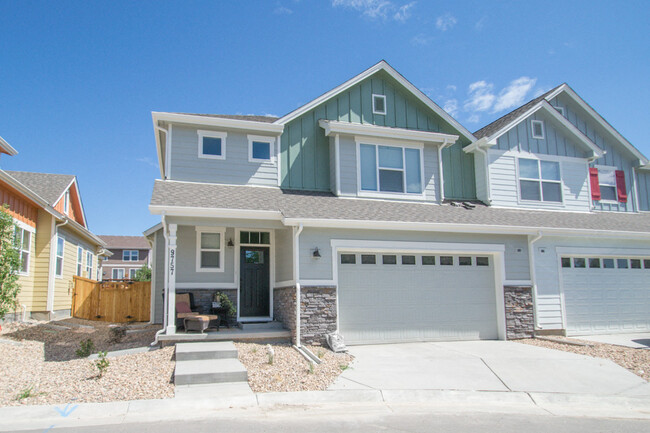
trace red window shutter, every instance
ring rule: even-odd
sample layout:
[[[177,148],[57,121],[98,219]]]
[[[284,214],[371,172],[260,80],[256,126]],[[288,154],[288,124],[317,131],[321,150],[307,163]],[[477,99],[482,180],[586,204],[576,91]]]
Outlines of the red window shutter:
[[[627,203],[627,198],[626,185],[624,171],[616,170],[615,172],[617,192],[618,196],[618,201],[622,203]]]
[[[597,201],[601,199],[601,195],[598,176],[598,168],[589,168],[590,181],[592,200]]]

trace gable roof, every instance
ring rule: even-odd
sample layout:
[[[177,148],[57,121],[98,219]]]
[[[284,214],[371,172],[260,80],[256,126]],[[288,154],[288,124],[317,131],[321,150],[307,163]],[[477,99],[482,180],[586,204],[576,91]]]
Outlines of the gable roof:
[[[102,235],[98,235],[106,244],[106,248],[111,249],[151,249],[150,245],[144,236],[122,236]]]
[[[595,110],[572,89],[567,83],[563,83],[546,95],[546,99],[550,100],[562,93],[567,95],[590,115],[599,124],[616,139],[630,152],[636,157],[642,166],[648,164],[650,160],[646,157],[633,145],[624,137]]]
[[[13,171],[5,171],[21,183],[44,199],[47,203],[53,206],[56,204],[75,179],[74,175],[55,174]]]
[[[398,72],[384,60],[381,61],[340,85],[322,95],[315,99],[278,119],[274,123],[281,124],[285,124],[314,108],[335,96],[343,92],[379,71],[384,71],[404,87],[419,100],[443,119],[451,125],[464,136],[471,141],[475,141],[474,135],[421,91]]]
[[[10,144],[1,137],[0,138],[0,153],[9,154],[7,155],[14,156],[18,154],[17,150],[13,148]]]
[[[210,114],[188,113],[184,113],[178,112],[177,114],[208,117],[238,120],[243,120],[259,122],[266,123],[273,123],[280,118],[274,116],[260,115],[239,115],[217,114]]]

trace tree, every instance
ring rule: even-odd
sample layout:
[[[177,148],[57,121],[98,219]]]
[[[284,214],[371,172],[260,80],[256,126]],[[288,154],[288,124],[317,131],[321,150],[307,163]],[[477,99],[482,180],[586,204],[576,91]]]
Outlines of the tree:
[[[141,267],[141,268],[137,270],[134,279],[134,281],[151,281],[151,277],[152,273],[151,268],[149,268],[146,264]]]
[[[15,311],[17,304],[17,297],[20,290],[20,286],[17,282],[18,278],[18,272],[20,268],[20,254],[15,243],[15,227],[12,216],[7,211],[9,206],[5,204],[0,209],[0,320],[2,320],[8,312]]]

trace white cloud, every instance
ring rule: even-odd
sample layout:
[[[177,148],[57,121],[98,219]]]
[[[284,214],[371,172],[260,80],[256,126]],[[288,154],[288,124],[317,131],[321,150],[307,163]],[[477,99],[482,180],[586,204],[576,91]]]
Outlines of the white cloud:
[[[452,15],[449,13],[439,16],[436,20],[436,26],[439,30],[444,32],[454,27],[457,22],[456,18]]]
[[[504,110],[513,108],[522,104],[525,100],[526,96],[534,86],[537,80],[536,78],[532,78],[523,76],[510,82],[510,84],[505,88],[501,90],[495,103],[492,112],[498,112]]]
[[[479,115],[478,114],[474,114],[469,117],[468,116],[467,122],[472,123],[478,123],[480,119]]]
[[[293,10],[290,9],[278,3],[276,7],[273,12],[274,14],[279,15],[289,15],[293,13]]]
[[[458,101],[455,99],[450,99],[445,102],[445,103],[443,107],[444,110],[448,113],[453,116],[456,116],[458,113]]]
[[[393,16],[393,17],[396,21],[405,22],[411,15],[411,10],[415,4],[416,2],[415,3],[414,1],[407,4],[400,6],[397,11]]]
[[[371,19],[381,19],[385,20],[390,17],[397,21],[404,22],[412,15],[410,11],[416,2],[405,3],[401,5],[397,5],[391,1],[387,0],[331,0],[332,7],[341,7],[353,9],[359,11],[364,16]]]
[[[155,168],[158,168],[158,164],[153,161],[150,157],[143,157],[139,158],[134,159],[138,162],[143,163],[147,165],[151,166]]]
[[[493,92],[493,84],[482,81],[476,81],[478,82],[471,83],[468,90],[469,98],[464,102],[464,111],[475,112],[487,111],[493,104],[496,98]]]
[[[477,31],[481,31],[485,26],[485,23],[486,25],[488,19],[487,16],[484,16],[478,20],[475,24],[475,26],[474,26]]]
[[[411,44],[414,45],[418,46],[422,46],[430,44],[433,40],[434,38],[423,33],[419,33],[411,39]]]
[[[446,90],[452,93],[457,91],[457,86],[451,84],[446,86]]]

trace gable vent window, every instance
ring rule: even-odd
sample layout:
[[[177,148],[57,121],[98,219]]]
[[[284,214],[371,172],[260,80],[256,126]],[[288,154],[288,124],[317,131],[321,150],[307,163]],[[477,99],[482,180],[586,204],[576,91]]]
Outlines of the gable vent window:
[[[532,131],[532,138],[537,139],[544,139],[544,125],[543,121],[535,120],[534,119],[531,123]]]
[[[373,114],[386,115],[386,97],[385,95],[373,94],[372,96]]]

